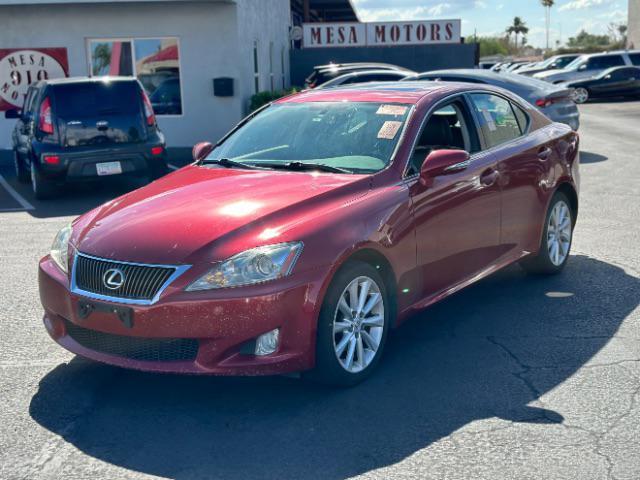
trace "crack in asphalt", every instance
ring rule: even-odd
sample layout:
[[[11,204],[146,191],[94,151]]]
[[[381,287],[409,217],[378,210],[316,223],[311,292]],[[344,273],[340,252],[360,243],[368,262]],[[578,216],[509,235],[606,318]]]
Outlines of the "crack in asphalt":
[[[637,385],[632,395],[628,407],[625,412],[616,417],[613,422],[609,423],[607,427],[603,432],[599,432],[576,425],[570,424],[564,421],[558,423],[549,417],[546,409],[541,410],[542,416],[548,420],[559,425],[568,430],[576,430],[587,434],[593,440],[593,449],[594,453],[603,459],[607,465],[607,480],[617,480],[614,474],[615,462],[604,450],[602,443],[606,436],[610,433],[627,417],[634,411],[640,397],[640,385]],[[551,367],[534,367],[526,364],[510,349],[505,345],[497,340],[495,336],[487,336],[487,340],[507,354],[519,367],[520,371],[510,373],[523,383],[531,393],[538,404],[544,407],[544,402],[541,398],[542,394],[535,386],[532,381],[524,376],[533,370],[556,368],[563,368],[559,366]],[[628,373],[635,378],[640,378],[639,376],[624,366],[625,363],[639,363],[640,359],[625,359],[619,361],[606,363],[586,365],[581,368],[598,368],[616,366],[622,368]],[[491,432],[490,428],[484,432]]]

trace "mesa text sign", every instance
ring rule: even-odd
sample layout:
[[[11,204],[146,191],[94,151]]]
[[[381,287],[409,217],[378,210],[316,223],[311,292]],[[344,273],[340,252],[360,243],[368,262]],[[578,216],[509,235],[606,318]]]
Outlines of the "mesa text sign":
[[[429,44],[440,43],[461,43],[461,20],[435,20],[433,21],[394,22],[368,23],[315,23],[303,24],[303,47],[308,48],[339,47],[382,46]]]

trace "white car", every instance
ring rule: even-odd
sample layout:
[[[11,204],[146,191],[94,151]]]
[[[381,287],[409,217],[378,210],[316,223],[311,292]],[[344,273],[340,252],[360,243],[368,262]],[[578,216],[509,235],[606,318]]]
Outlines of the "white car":
[[[633,51],[623,51],[581,55],[569,64],[563,69],[546,71],[535,74],[534,77],[554,84],[558,83],[574,81],[593,77],[612,67],[623,66],[640,66],[640,50]]]

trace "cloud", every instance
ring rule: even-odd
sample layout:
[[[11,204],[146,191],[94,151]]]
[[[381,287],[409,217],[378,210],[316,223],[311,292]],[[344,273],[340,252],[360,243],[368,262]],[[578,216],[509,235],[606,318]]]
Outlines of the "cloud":
[[[395,7],[389,8],[358,8],[359,17],[365,22],[386,21],[401,21],[427,19],[444,15],[452,8],[451,4],[446,2],[442,2],[429,7],[422,6],[418,7],[399,8]]]
[[[612,0],[573,0],[559,7],[559,11],[580,10],[612,3]]]

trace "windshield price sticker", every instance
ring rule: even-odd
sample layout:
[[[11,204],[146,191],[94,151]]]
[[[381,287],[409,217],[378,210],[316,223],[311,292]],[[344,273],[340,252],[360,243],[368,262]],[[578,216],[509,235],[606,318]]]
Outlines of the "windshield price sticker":
[[[376,113],[379,115],[386,115],[403,116],[407,110],[407,106],[395,105],[381,105]]]
[[[377,139],[387,139],[391,140],[394,139],[399,130],[402,125],[402,122],[396,121],[385,121],[377,135]]]

